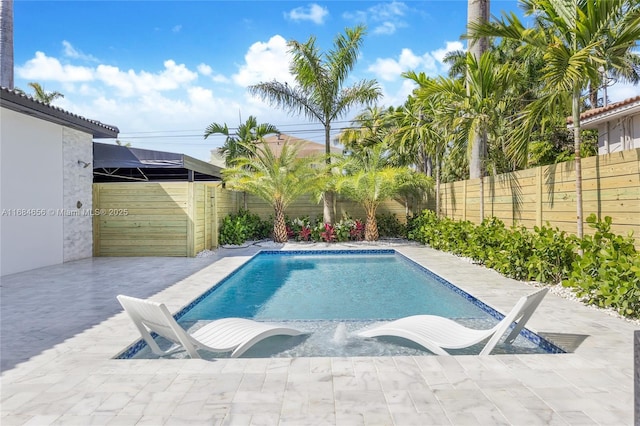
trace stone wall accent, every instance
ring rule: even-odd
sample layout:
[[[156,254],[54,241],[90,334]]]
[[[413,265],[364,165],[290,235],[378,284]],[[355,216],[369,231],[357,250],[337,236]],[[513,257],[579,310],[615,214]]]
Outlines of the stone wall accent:
[[[63,126],[63,206],[65,214],[63,224],[63,262],[91,257],[93,252],[92,214],[93,146],[92,135]]]

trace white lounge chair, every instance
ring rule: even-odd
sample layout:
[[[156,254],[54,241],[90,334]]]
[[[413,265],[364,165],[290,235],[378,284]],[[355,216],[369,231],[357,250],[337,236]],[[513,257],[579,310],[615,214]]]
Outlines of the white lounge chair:
[[[164,304],[122,295],[118,295],[117,299],[131,318],[138,329],[142,337],[156,355],[168,355],[180,350],[162,351],[149,332],[154,332],[172,342],[181,346],[193,358],[201,358],[197,351],[201,349],[219,353],[233,351],[230,357],[238,357],[256,343],[270,336],[281,335],[296,336],[302,334],[299,330],[292,329],[241,318],[227,318],[216,320],[189,334],[177,323]]]
[[[496,345],[514,321],[518,322],[504,341],[511,344],[520,332],[548,291],[546,287],[527,296],[522,297],[508,314],[493,328],[486,330],[471,329],[447,318],[431,315],[417,315],[402,318],[358,333],[361,337],[393,336],[408,339],[439,355],[450,355],[443,349],[459,349],[469,347],[490,338],[479,355],[489,355]]]

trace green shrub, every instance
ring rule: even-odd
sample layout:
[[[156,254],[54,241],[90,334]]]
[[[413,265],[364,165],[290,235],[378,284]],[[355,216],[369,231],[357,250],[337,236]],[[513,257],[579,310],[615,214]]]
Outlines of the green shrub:
[[[384,214],[376,215],[376,219],[378,228],[379,235],[380,237],[395,238],[406,238],[407,234],[407,228],[405,224],[401,223],[395,214],[389,213]]]
[[[273,222],[268,220],[264,221],[257,215],[253,214],[246,210],[241,209],[236,213],[232,213],[223,218],[220,230],[220,244],[225,245],[240,245],[249,240],[257,240],[269,237],[273,228]]]
[[[575,259],[570,277],[562,284],[576,290],[578,296],[583,297],[586,302],[601,307],[611,307],[623,315],[631,317],[640,317],[640,255],[634,247],[634,241],[631,235],[626,237],[613,234],[610,230],[612,220],[608,216],[602,221],[598,221],[594,213],[586,219],[590,227],[595,228],[594,236],[585,236],[580,243],[580,248],[584,253]]]

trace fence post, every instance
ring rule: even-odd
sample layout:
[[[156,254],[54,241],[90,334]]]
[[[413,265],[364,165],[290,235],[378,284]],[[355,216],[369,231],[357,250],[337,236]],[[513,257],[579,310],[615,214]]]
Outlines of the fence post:
[[[195,257],[195,207],[196,201],[194,183],[192,182],[187,182],[187,213],[186,246],[186,253],[187,257]]]
[[[462,219],[464,222],[467,218],[467,180],[463,180],[463,203]]]
[[[536,225],[541,228],[542,224],[542,219],[543,215],[542,210],[542,203],[543,189],[542,191],[543,183],[543,179],[542,166],[536,167]]]

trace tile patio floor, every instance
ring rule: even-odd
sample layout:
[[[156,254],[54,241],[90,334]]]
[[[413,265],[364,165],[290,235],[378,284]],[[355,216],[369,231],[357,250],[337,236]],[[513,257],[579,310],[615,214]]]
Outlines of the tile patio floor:
[[[117,303],[115,295],[122,293],[164,301],[173,313],[244,262],[260,248],[255,246],[244,249],[220,249],[213,257],[189,259],[159,258],[93,258],[3,277],[0,286],[0,355],[2,371],[0,382],[0,425],[335,425],[540,425],[633,425],[633,324],[548,293],[527,327],[574,351],[559,355],[525,355],[325,358],[182,360],[113,360],[114,356],[136,339],[136,331]],[[509,310],[519,297],[530,292],[531,287],[455,257],[417,245],[391,245],[397,250],[503,312]],[[282,249],[327,248],[322,244],[301,246],[288,244]]]

